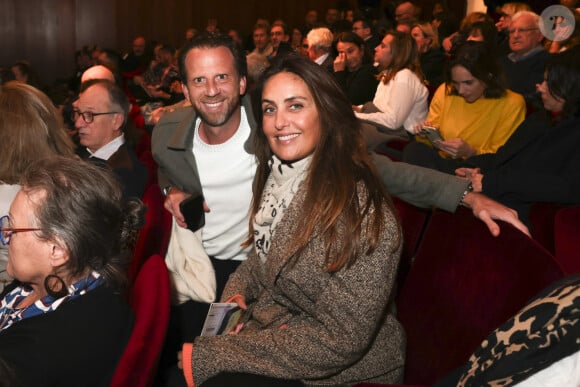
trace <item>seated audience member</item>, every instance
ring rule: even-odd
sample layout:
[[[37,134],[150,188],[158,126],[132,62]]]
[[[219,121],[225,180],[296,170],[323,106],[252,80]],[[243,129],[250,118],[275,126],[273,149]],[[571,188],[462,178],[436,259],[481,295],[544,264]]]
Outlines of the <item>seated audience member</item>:
[[[292,52],[292,48],[289,43],[290,37],[287,25],[283,21],[279,20],[273,23],[270,29],[270,40],[272,47],[272,51],[268,59],[288,54]]]
[[[36,73],[30,64],[26,61],[19,61],[10,66],[13,73],[15,80],[24,83],[28,84],[36,88],[41,88],[40,81]]]
[[[175,49],[169,45],[163,44],[157,50],[158,54],[156,57],[156,65],[148,70],[142,77],[136,75],[133,79],[134,83],[140,86],[145,92],[147,97],[144,101],[159,101],[168,105],[177,102],[183,98],[183,94],[180,87],[179,78],[179,72],[176,64],[175,55]]]
[[[498,48],[497,45],[497,32],[496,28],[494,24],[488,20],[484,20],[482,21],[474,22],[466,29],[465,33],[466,37],[465,41],[472,41],[483,42],[486,44],[491,55],[496,56]]]
[[[3,244],[7,244],[9,257],[7,271],[15,280],[3,292],[0,307],[0,357],[13,372],[16,380],[23,386],[108,385],[132,331],[133,315],[122,294],[126,280],[125,271],[139,228],[143,222],[143,208],[140,202],[124,203],[120,187],[109,172],[91,164],[62,157],[54,157],[36,161],[29,166],[20,179],[22,186],[10,208],[10,216],[3,218],[0,236]]]
[[[525,117],[526,107],[522,96],[506,89],[502,83],[501,73],[494,57],[490,55],[485,44],[481,42],[467,42],[458,48],[456,56],[449,64],[447,72],[447,82],[437,89],[431,103],[426,125],[437,128],[443,140],[429,141],[422,138],[421,125],[415,128],[419,141],[411,143],[403,150],[403,161],[453,174],[458,165],[458,159],[464,159],[478,154],[495,153],[508,139]]]
[[[471,179],[475,192],[481,192],[516,210],[522,220],[527,221],[530,204],[536,202],[553,202],[563,204],[580,204],[580,181],[577,176],[580,165],[580,154],[577,149],[580,142],[580,65],[580,47],[576,47],[562,53],[551,56],[546,65],[545,79],[537,86],[545,109],[528,116],[511,137],[507,143],[494,154],[477,156],[465,160],[464,165],[480,169],[461,169],[456,172],[460,175]]]
[[[499,18],[495,25],[497,33],[498,54],[502,56],[509,54],[510,50],[509,43],[509,30],[512,16],[520,11],[532,11],[529,5],[521,2],[507,2],[502,5],[499,11]]]
[[[479,12],[471,12],[464,17],[461,21],[459,28],[459,30],[448,36],[441,41],[441,45],[448,56],[452,56],[455,52],[455,50],[465,42],[467,37],[465,31],[469,30],[470,26],[474,23],[480,21],[486,21],[493,22],[490,16],[485,13]]]
[[[74,145],[64,129],[62,120],[60,115],[49,98],[37,89],[21,82],[12,81],[7,83],[0,88],[0,217],[8,216],[9,208],[20,187],[19,182],[25,170],[29,165],[37,160],[54,155],[60,155],[73,158],[74,154]],[[0,292],[10,280],[5,271],[7,260],[7,246],[1,245],[0,250]]]
[[[395,7],[395,21],[397,25],[407,22],[414,23],[418,16],[420,10],[413,2],[409,1],[402,1]]]
[[[304,34],[299,27],[294,27],[291,32],[291,37],[290,44],[293,51],[300,54],[300,50]]]
[[[327,70],[332,73],[333,71],[333,66],[334,58],[332,54],[333,36],[332,32],[327,27],[320,27],[318,28],[314,28],[307,33],[308,47],[308,57],[313,61]]]
[[[350,32],[343,32],[337,36],[336,49],[338,54],[334,61],[334,75],[352,105],[360,105],[370,100],[374,97],[378,82],[376,76],[377,70],[372,64],[371,58],[367,57],[363,41],[357,34]]]
[[[247,243],[253,246],[249,256],[230,277],[221,299],[237,303],[245,312],[243,324],[230,335],[197,337],[194,344],[184,344],[181,364],[188,384],[227,385],[225,380],[245,380],[247,385],[261,381],[296,381],[289,385],[315,384],[340,385],[366,381],[396,383],[402,381],[404,357],[404,332],[392,312],[392,296],[402,239],[392,205],[362,143],[361,131],[349,103],[330,73],[303,58],[289,56],[272,64],[256,89],[254,107],[259,127],[254,142],[258,161]],[[328,184],[319,184],[322,178]]]
[[[431,23],[415,23],[411,29],[411,35],[415,40],[418,48],[420,65],[426,81],[431,87],[436,87],[443,82],[445,56],[440,46],[437,29],[433,27]]]
[[[73,104],[73,120],[78,133],[81,146],[78,152],[82,158],[111,168],[122,185],[125,197],[142,197],[148,177],[147,169],[138,159],[132,148],[126,143],[124,131],[126,126],[130,104],[122,89],[113,82],[103,79],[93,79],[82,84],[79,97]]]
[[[131,52],[126,53],[122,57],[121,67],[121,71],[131,77],[136,75],[140,75],[146,70],[150,60],[150,55],[147,55],[147,45],[146,39],[142,36],[138,36],[133,40]]]
[[[365,19],[361,18],[358,18],[353,21],[352,32],[353,32],[363,39],[365,45],[365,49],[370,57],[374,57],[375,49],[382,41],[381,37],[377,34],[373,32],[372,24],[370,20]]]
[[[255,24],[252,35],[254,48],[253,52],[267,57],[271,55],[273,50],[270,40],[269,32],[270,32],[269,24],[266,20]]]
[[[543,36],[539,28],[539,15],[529,11],[521,11],[512,16],[509,31],[509,46],[512,52],[507,55],[500,58],[500,62],[503,67],[508,83],[508,87],[512,90],[523,95],[527,102],[533,102],[536,91],[535,85],[542,82],[544,75],[544,66],[550,54],[544,50],[542,44]]]
[[[495,385],[524,387],[545,386],[577,386],[580,381],[578,366],[580,362],[580,349],[578,342],[580,334],[580,275],[572,275],[557,281],[542,291],[514,316],[489,335],[474,352],[466,363],[435,384],[435,387],[478,386],[491,386]]]
[[[428,91],[424,84],[419,62],[416,42],[410,35],[390,30],[385,36],[382,42],[375,50],[375,62],[378,62],[381,71],[379,75],[380,80],[372,103],[354,107],[357,117],[379,127],[384,131],[404,138],[408,138],[407,132],[413,133],[413,127],[424,121],[427,116],[428,106],[427,100]]]

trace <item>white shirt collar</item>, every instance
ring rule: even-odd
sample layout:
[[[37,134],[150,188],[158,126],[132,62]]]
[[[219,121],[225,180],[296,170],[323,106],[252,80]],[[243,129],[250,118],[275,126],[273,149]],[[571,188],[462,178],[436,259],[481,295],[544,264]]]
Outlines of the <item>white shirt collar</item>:
[[[104,160],[108,160],[125,142],[124,134],[123,133],[93,153],[87,148],[87,150],[91,157],[98,158]]]
[[[325,53],[325,54],[317,58],[315,61],[318,65],[322,65],[326,59],[329,55],[329,53]]]

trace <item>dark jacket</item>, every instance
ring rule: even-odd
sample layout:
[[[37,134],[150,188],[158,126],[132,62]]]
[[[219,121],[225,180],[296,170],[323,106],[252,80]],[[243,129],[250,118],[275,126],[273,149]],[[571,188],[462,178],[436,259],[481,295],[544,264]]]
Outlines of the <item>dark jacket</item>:
[[[377,73],[375,67],[370,64],[364,64],[353,72],[347,70],[343,71],[334,72],[334,75],[341,87],[346,94],[352,105],[361,105],[369,101],[372,101],[376,92],[378,81],[376,77]]]
[[[131,335],[133,323],[133,315],[129,307],[122,297],[103,285],[73,300],[64,303],[54,311],[22,320],[0,332],[0,359],[4,361],[7,367],[14,372],[19,386],[108,386],[121,356]]]
[[[129,198],[133,197],[140,198],[143,196],[148,178],[148,171],[145,165],[139,161],[134,151],[125,143],[107,160],[105,160],[94,157],[90,157],[84,146],[78,152],[80,157],[98,165],[105,166],[111,169],[122,186],[124,197]]]
[[[527,117],[510,138],[495,154],[487,154],[472,157],[466,160],[466,164],[481,168],[483,176],[483,193],[503,203],[516,210],[523,221],[527,222],[530,205],[535,202],[553,202],[563,204],[580,204],[580,181],[578,173],[580,169],[580,117],[575,117],[553,124],[545,112],[538,112]]]

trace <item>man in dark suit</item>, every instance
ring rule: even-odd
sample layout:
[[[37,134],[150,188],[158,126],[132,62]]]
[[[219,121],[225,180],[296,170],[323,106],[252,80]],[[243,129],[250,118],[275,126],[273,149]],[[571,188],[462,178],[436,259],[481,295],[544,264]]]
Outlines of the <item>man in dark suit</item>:
[[[136,153],[125,142],[124,128],[128,118],[130,104],[122,89],[113,82],[105,79],[91,79],[82,84],[79,97],[73,104],[74,123],[78,133],[81,146],[78,152],[81,157],[98,164],[111,168],[122,185],[125,198],[133,197],[142,198],[148,176],[147,168],[137,159]]]

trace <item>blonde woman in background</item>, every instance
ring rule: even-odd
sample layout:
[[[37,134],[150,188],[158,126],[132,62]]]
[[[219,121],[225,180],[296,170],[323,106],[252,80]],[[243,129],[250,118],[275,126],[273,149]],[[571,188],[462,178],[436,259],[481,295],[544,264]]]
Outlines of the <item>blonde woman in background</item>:
[[[428,84],[435,88],[443,82],[444,68],[443,69],[445,57],[440,45],[437,29],[431,23],[426,22],[414,24],[411,29],[411,35],[415,40],[417,44],[421,69]]]

